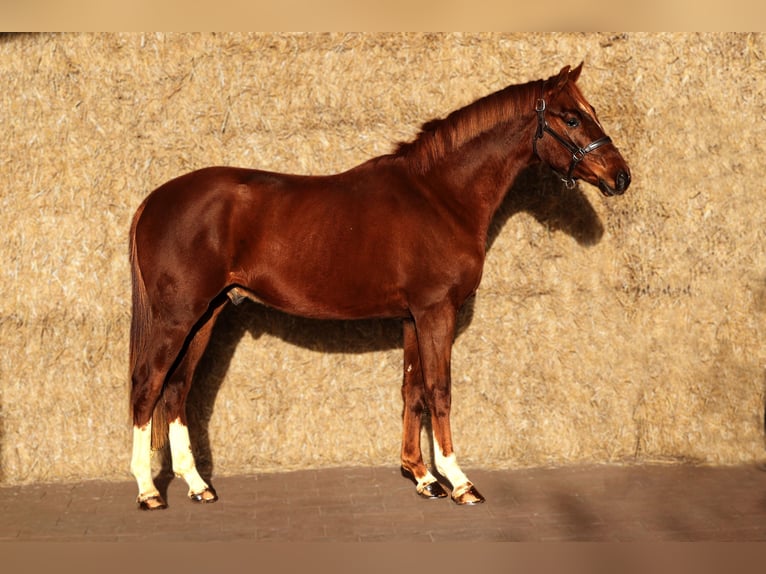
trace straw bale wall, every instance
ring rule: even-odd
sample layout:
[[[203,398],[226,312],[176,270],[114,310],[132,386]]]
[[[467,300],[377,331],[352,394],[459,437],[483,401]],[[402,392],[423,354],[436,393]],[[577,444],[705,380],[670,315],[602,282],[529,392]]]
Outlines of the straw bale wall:
[[[690,462],[704,464],[752,463],[763,459],[766,337],[766,194],[764,189],[766,42],[761,34],[253,34],[0,35],[1,231],[0,248],[0,484],[128,476],[130,442],[127,371],[130,294],[127,240],[131,215],[147,193],[170,178],[206,165],[227,164],[306,174],[338,173],[415,136],[421,124],[507,85],[552,75],[564,65],[586,61],[580,85],[633,169],[633,185],[625,196],[608,200],[587,184],[567,192],[544,170],[531,170],[512,190],[493,226],[483,284],[461,316],[453,361],[453,424],[459,457],[465,467],[504,468],[582,463]],[[249,303],[222,316],[190,397],[190,421],[204,470],[224,474],[345,465],[398,465],[400,434],[401,335],[396,321],[322,322],[293,318]]]

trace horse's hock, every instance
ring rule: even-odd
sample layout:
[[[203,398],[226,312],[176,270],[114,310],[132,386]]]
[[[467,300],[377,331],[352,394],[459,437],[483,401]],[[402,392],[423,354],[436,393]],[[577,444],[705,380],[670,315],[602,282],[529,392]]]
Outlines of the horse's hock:
[[[551,76],[565,64],[585,61],[580,85],[632,169],[633,183],[625,196],[608,200],[586,183],[568,191],[545,169],[521,174],[493,223],[481,287],[460,316],[452,360],[452,428],[463,467],[506,468],[553,464],[650,462],[745,463],[763,459],[766,346],[766,247],[760,173],[764,153],[762,93],[766,92],[766,42],[761,34],[348,35],[39,35],[0,36],[3,115],[5,187],[0,197],[7,224],[0,245],[2,298],[0,302],[0,480],[3,484],[89,478],[129,479],[128,344],[131,293],[126,237],[133,212],[152,188],[187,171],[210,165],[230,165],[309,175],[338,173],[414,138],[423,122],[445,114],[506,85]],[[401,417],[401,332],[396,321],[322,322],[289,317],[249,302],[228,308],[219,321],[190,395],[189,423],[201,472],[223,474],[348,465],[399,465]]]

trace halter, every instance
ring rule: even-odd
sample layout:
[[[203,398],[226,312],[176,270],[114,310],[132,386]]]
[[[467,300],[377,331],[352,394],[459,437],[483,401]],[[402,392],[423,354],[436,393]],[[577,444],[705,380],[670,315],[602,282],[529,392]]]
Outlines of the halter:
[[[575,180],[572,176],[574,170],[578,163],[583,160],[587,154],[604,145],[612,143],[611,137],[605,135],[584,147],[578,147],[550,128],[545,118],[546,103],[543,97],[541,86],[541,96],[537,100],[535,108],[538,120],[538,124],[533,144],[534,154],[539,156],[537,153],[537,141],[543,137],[544,133],[548,133],[571,153],[572,157],[568,172],[565,177],[559,175],[569,190],[575,187]]]

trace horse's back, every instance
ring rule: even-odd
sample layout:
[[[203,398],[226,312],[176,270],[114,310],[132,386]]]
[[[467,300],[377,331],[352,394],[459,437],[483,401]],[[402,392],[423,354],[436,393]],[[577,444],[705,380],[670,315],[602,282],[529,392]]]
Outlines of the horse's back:
[[[170,181],[151,193],[143,208],[138,234],[139,250],[148,250],[156,281],[168,267],[188,282],[200,282],[209,297],[232,285],[246,288],[261,302],[300,315],[334,318],[381,316],[400,316],[408,312],[408,292],[427,284],[451,284],[450,262],[462,248],[454,240],[456,234],[405,172],[383,161],[368,163],[334,176],[302,176],[239,168],[215,167],[192,172]]]

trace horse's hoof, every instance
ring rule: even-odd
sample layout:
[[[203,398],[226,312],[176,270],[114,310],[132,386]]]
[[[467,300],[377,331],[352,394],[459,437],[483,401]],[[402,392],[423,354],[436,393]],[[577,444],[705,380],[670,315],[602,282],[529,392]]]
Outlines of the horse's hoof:
[[[167,509],[167,504],[164,500],[160,495],[154,495],[143,499],[139,498],[137,502],[138,502],[139,509],[146,511]]]
[[[199,493],[190,493],[189,496],[190,500],[197,503],[212,503],[218,500],[218,497],[215,491],[210,487],[209,487]]]
[[[436,499],[445,498],[448,496],[447,493],[441,485],[437,482],[433,482],[417,488],[417,491],[420,496],[427,499]]]
[[[402,476],[411,480],[416,484],[416,491],[420,497],[428,499],[436,499],[448,497],[447,493],[440,484],[436,481],[422,485],[420,485],[412,472],[402,466],[400,469]]]
[[[472,505],[484,503],[485,499],[471,483],[469,483],[460,488],[452,492],[452,498],[457,505]]]

